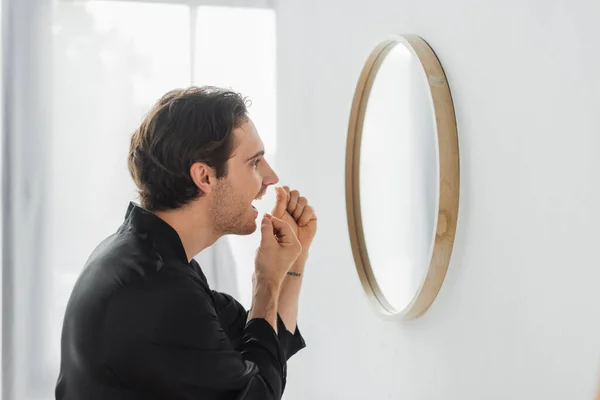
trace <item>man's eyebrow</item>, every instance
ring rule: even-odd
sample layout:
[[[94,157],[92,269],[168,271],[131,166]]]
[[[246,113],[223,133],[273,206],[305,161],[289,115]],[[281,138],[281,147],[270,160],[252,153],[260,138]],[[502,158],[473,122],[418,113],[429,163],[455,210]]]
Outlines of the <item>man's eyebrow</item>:
[[[246,162],[247,162],[254,159],[264,155],[266,151],[262,150],[258,152],[254,155],[246,160]]]

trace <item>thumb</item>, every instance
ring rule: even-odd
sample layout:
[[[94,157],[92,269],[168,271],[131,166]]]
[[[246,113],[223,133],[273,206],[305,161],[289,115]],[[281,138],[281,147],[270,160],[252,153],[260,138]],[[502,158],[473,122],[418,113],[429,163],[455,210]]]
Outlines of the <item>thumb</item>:
[[[261,224],[261,245],[267,245],[273,243],[271,242],[276,242],[275,234],[273,224],[271,218],[273,218],[266,213],[263,217]]]
[[[275,206],[272,211],[273,216],[278,218],[282,218],[286,211],[288,204],[288,195],[286,191],[280,187],[275,188],[276,194],[276,202]]]
[[[299,244],[298,240],[294,232],[291,227],[286,221],[273,217],[271,223],[278,238],[279,244],[284,245],[290,245]]]

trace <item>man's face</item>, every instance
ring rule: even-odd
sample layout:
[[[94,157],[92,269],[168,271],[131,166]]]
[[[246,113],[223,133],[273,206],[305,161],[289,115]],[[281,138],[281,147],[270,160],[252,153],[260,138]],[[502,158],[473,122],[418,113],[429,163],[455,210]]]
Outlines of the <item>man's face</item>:
[[[232,156],[228,161],[226,176],[218,180],[212,200],[211,217],[213,225],[220,235],[230,234],[247,235],[256,231],[256,220],[259,212],[252,206],[252,202],[264,194],[268,186],[275,184],[280,181],[264,157],[264,146],[252,121],[248,121],[233,131],[235,144]]]

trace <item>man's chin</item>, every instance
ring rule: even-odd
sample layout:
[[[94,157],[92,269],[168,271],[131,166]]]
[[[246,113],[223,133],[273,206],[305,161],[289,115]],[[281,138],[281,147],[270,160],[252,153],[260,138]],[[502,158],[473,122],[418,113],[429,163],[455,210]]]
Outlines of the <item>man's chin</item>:
[[[251,222],[243,226],[239,226],[233,234],[243,236],[245,236],[253,234],[257,229],[257,225],[256,221],[251,221]]]
[[[257,228],[255,224],[253,227],[248,227],[244,230],[240,231],[241,232],[237,234],[240,235],[245,236],[250,235],[256,232]]]

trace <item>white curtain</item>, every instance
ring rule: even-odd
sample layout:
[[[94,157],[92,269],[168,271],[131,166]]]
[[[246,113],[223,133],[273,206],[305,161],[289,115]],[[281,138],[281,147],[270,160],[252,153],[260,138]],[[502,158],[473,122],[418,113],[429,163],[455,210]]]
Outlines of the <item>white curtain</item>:
[[[28,399],[39,398],[48,392],[50,382],[45,375],[41,355],[45,332],[43,328],[47,313],[42,307],[50,274],[41,258],[46,243],[43,239],[47,224],[51,223],[46,195],[47,188],[51,185],[51,177],[48,168],[52,156],[48,151],[51,135],[52,116],[50,111],[52,72],[51,66],[52,48],[52,0],[5,0],[3,4],[2,38],[3,54],[3,181],[2,190],[3,206],[2,219],[3,225],[2,324],[2,399]]]
[[[258,8],[198,7],[183,4],[134,1],[2,0],[2,113],[2,232],[2,400],[53,399],[60,358],[60,334],[65,307],[73,285],[89,254],[99,241],[114,232],[122,221],[128,202],[136,199],[135,189],[125,164],[129,138],[153,102],[167,90],[192,84],[210,84],[231,87],[250,97],[253,102],[250,112],[272,157],[275,152],[275,23],[273,10]],[[249,305],[254,253],[258,240],[257,234],[241,238],[225,237],[197,257],[214,289],[233,294],[245,305]],[[272,199],[268,196],[259,209],[267,207]],[[260,1],[249,1],[248,6],[261,6]],[[243,0],[236,0],[236,6],[243,6]]]

